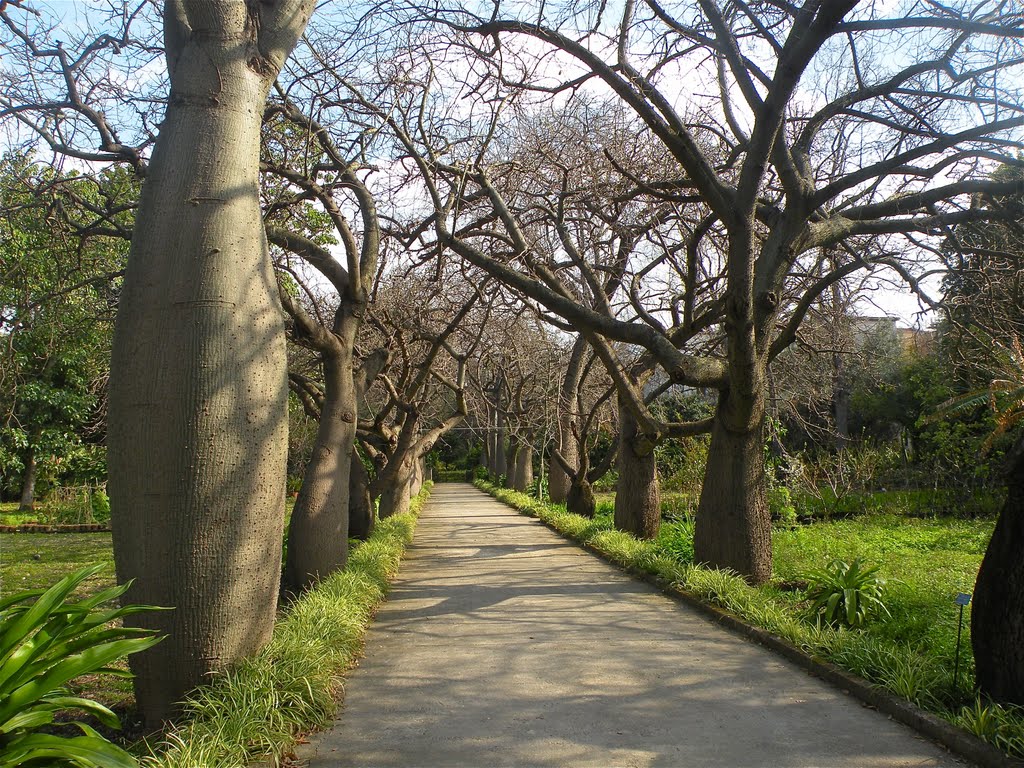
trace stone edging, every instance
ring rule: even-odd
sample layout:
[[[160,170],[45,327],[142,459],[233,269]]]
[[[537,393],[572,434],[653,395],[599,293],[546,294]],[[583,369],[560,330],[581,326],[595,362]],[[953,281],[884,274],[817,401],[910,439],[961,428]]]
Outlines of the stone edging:
[[[1024,768],[1024,762],[1009,757],[996,747],[947,721],[921,709],[907,700],[896,697],[879,687],[830,663],[810,656],[777,635],[747,623],[731,612],[712,605],[677,587],[667,580],[645,571],[622,565],[594,546],[577,540],[563,533],[550,523],[491,496],[495,500],[535,520],[560,536],[630,575],[656,587],[664,594],[693,608],[718,624],[777,653],[813,675],[938,743],[952,752],[975,763],[981,768]]]
[[[0,525],[0,534],[33,533],[74,533],[97,532],[111,532],[110,526],[105,524],[83,524],[61,525],[28,524],[14,526],[6,525]]]

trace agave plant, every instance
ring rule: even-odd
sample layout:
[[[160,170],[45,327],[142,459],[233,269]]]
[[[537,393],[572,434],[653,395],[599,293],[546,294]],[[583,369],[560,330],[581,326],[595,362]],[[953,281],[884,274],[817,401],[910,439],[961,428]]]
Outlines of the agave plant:
[[[82,735],[64,736],[42,732],[60,710],[75,710],[93,716],[106,727],[121,728],[117,716],[108,708],[92,700],[72,695],[66,686],[73,679],[83,674],[103,672],[124,677],[130,673],[107,666],[122,657],[148,648],[161,640],[151,631],[112,624],[125,616],[154,608],[146,606],[108,606],[125,592],[129,585],[110,588],[75,602],[71,595],[78,586],[105,566],[95,565],[66,576],[48,589],[27,590],[0,600],[0,768],[12,768],[25,765],[74,766],[81,768],[136,768],[138,761],[83,722],[73,722]]]
[[[850,562],[832,560],[826,567],[808,572],[803,576],[809,583],[806,595],[812,602],[811,611],[815,617],[829,624],[839,623],[852,627],[862,627],[871,614],[877,610],[883,611],[886,615],[891,615],[881,599],[886,580],[878,575],[878,567],[867,565],[858,558]]]

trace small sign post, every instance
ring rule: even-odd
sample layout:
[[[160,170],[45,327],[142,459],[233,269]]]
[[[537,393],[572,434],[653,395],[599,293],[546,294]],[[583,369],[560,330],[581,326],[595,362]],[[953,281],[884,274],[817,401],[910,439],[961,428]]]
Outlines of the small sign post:
[[[955,656],[954,675],[953,679],[955,692],[959,690],[958,683],[958,677],[963,619],[964,607],[970,604],[972,597],[971,593],[958,593],[955,599],[955,604],[959,605],[959,620]]]

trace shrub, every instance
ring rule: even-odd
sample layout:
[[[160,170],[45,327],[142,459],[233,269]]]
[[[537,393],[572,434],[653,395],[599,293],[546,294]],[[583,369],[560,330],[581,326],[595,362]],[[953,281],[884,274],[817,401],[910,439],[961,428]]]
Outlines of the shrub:
[[[39,731],[53,723],[56,712],[71,709],[93,716],[106,727],[120,728],[119,719],[110,709],[90,699],[72,696],[65,687],[75,676],[108,670],[107,666],[123,656],[146,649],[161,640],[148,630],[110,626],[125,616],[154,608],[139,606],[103,608],[124,593],[129,585],[110,588],[74,603],[70,598],[75,588],[105,567],[102,563],[66,576],[48,589],[20,592],[0,601],[0,765],[4,768],[29,764],[91,768],[134,768],[137,760],[84,723],[73,723],[83,735],[66,737]]]
[[[108,496],[103,488],[96,488],[91,495],[91,505],[93,518],[99,523],[104,523],[109,522],[111,514],[110,502]]]
[[[781,485],[773,485],[768,492],[768,503],[772,519],[781,525],[790,526],[797,524],[797,513],[788,487]]]
[[[882,600],[882,596],[885,580],[878,574],[878,566],[868,566],[858,558],[850,562],[832,560],[826,567],[806,573],[804,577],[809,583],[807,598],[812,601],[811,611],[815,618],[829,624],[841,624],[851,627],[862,627],[874,610],[880,610],[890,615]]]

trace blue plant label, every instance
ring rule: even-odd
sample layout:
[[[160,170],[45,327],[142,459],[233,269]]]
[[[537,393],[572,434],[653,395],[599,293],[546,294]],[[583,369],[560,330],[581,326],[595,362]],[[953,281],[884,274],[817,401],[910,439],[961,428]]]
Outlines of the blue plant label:
[[[955,604],[962,606],[966,606],[970,604],[972,597],[971,593],[958,593],[955,599]]]

